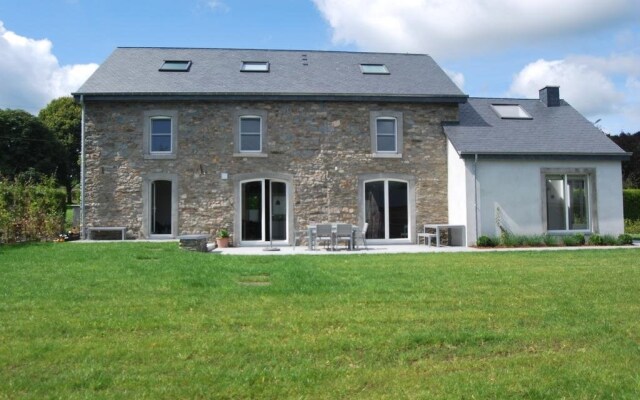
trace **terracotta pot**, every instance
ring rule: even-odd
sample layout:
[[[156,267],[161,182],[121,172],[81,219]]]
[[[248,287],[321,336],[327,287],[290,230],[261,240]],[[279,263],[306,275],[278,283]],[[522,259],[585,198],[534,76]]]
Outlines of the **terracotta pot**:
[[[229,238],[216,238],[216,241],[217,247],[222,248],[227,248],[229,244]]]

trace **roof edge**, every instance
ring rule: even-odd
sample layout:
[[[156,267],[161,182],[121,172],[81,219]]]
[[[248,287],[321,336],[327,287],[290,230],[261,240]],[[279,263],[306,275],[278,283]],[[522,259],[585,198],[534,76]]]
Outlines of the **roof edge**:
[[[466,159],[478,157],[480,159],[543,159],[566,160],[585,160],[590,159],[620,161],[626,161],[630,159],[632,154],[628,152],[614,153],[544,153],[528,152],[516,153],[494,152],[476,152],[466,151],[464,152],[458,152],[461,158]]]
[[[223,101],[244,101],[249,100],[272,101],[374,101],[401,102],[434,103],[463,103],[467,101],[468,95],[396,95],[374,94],[306,94],[297,93],[291,94],[237,93],[214,93],[210,94],[196,93],[167,94],[163,93],[96,93],[76,92],[71,95],[77,100],[82,96],[84,100],[97,101],[160,100],[165,101],[196,101],[200,100]]]

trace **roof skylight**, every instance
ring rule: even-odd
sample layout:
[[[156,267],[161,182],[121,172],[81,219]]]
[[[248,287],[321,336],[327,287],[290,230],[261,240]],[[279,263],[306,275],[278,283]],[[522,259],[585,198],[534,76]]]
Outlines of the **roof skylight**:
[[[257,61],[243,61],[242,63],[241,72],[269,72],[270,67],[269,62]]]
[[[505,119],[533,119],[520,105],[516,104],[492,104],[493,109],[500,118]]]
[[[160,67],[159,71],[183,72],[188,72],[192,63],[190,60],[165,60],[162,66]]]
[[[360,67],[363,74],[391,74],[385,64],[360,64]]]

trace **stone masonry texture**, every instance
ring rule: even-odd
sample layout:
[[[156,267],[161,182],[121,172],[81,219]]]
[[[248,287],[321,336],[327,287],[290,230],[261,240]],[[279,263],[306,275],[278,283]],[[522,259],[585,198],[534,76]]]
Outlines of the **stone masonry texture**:
[[[87,226],[126,226],[128,238],[144,238],[148,229],[143,226],[143,193],[143,177],[149,174],[175,174],[178,178],[178,235],[206,233],[213,236],[219,228],[228,228],[234,236],[234,174],[267,173],[288,174],[292,176],[293,216],[297,230],[311,222],[336,221],[359,224],[358,217],[362,204],[358,204],[358,176],[368,174],[405,174],[415,178],[415,223],[418,228],[425,222],[447,222],[447,168],[446,141],[441,122],[457,120],[457,104],[380,103],[354,102],[306,102],[122,101],[86,101],[85,107],[86,184],[85,209]],[[143,147],[144,112],[159,109],[176,111],[178,116],[178,146],[176,159],[144,159]],[[267,157],[234,157],[234,116],[240,110],[264,110],[267,114]],[[370,111],[401,111],[403,116],[403,138],[402,158],[376,158],[371,153]],[[229,179],[221,179],[222,172],[228,173]]]

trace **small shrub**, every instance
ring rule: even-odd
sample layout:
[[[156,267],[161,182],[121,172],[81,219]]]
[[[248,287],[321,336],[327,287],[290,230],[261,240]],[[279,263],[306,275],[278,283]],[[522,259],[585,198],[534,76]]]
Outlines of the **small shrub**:
[[[534,247],[539,247],[544,246],[546,245],[545,236],[546,235],[532,235],[530,236],[524,236],[523,238],[523,242],[525,246]]]
[[[573,235],[573,236],[580,246],[585,245],[586,241],[585,235],[582,233],[577,233]]]
[[[602,238],[603,245],[608,246],[613,246],[618,245],[618,241],[616,237],[612,235],[603,235]]]
[[[523,246],[525,241],[525,237],[521,235],[517,235],[505,233],[504,232],[501,236],[501,244],[506,247],[521,247]]]
[[[627,234],[620,234],[618,237],[618,244],[621,245],[629,245],[633,244],[633,239],[631,235]]]
[[[558,246],[560,241],[558,237],[557,236],[553,236],[546,234],[542,236],[543,240],[543,241],[546,246]]]
[[[582,236],[577,234],[575,235],[562,236],[562,243],[566,246],[580,246],[584,244],[584,236]]]
[[[594,246],[598,246],[603,245],[603,240],[601,236],[597,234],[592,234],[590,237],[589,235],[588,244]]]
[[[478,237],[477,243],[477,247],[494,247],[498,244],[498,240],[485,235]]]

